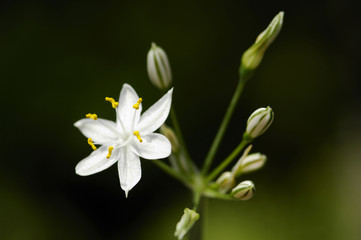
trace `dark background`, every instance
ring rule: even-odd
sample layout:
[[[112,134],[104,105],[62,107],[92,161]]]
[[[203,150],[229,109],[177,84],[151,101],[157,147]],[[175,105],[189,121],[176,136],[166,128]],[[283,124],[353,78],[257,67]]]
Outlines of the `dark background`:
[[[1,141],[2,150],[0,173],[0,239],[172,239],[175,226],[185,208],[190,206],[191,195],[183,186],[169,177],[149,161],[142,160],[142,178],[126,200],[120,187],[116,167],[88,177],[76,176],[74,166],[91,152],[86,140],[72,124],[90,111],[108,119],[115,119],[115,113],[104,100],[105,96],[118,97],[122,83],[130,83],[143,98],[145,110],[160,97],[159,91],[149,83],[146,71],[146,55],[152,41],[164,48],[170,58],[174,79],[174,91],[173,100],[191,155],[198,164],[202,163],[237,84],[239,62],[242,54],[279,11],[285,11],[284,26],[278,38],[267,52],[255,75],[247,84],[216,159],[219,163],[239,143],[248,117],[256,108],[270,106],[275,110],[275,121],[267,133],[255,141],[253,151],[267,154],[268,161],[263,170],[245,177],[254,181],[258,192],[252,200],[245,202],[210,201],[206,225],[206,239],[358,239],[361,234],[360,187],[361,175],[361,91],[359,62],[361,41],[359,11],[356,1],[222,1],[218,0],[202,1],[2,1],[0,7]]]

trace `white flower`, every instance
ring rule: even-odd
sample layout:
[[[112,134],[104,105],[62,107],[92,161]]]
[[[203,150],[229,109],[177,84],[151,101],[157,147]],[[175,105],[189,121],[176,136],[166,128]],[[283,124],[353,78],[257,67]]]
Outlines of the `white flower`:
[[[147,159],[158,159],[168,157],[171,152],[171,144],[165,136],[153,132],[159,128],[165,121],[169,114],[172,98],[173,89],[169,90],[166,94],[141,115],[142,108],[141,101],[134,89],[129,84],[124,84],[120,93],[119,104],[111,98],[106,98],[106,100],[112,103],[113,108],[116,108],[116,122],[111,121],[99,118],[94,114],[86,114],[88,118],[77,121],[74,125],[88,138],[88,143],[95,149],[94,143],[102,146],[93,152],[87,157],[78,163],[75,170],[78,175],[85,176],[97,173],[108,168],[118,161],[118,169],[121,187],[127,196],[129,191],[137,184],[141,177],[141,172],[140,157]]]

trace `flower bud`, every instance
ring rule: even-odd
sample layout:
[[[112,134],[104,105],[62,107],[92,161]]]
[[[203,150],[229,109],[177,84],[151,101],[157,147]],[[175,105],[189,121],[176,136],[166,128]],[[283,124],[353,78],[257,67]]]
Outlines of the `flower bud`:
[[[247,200],[251,198],[255,193],[255,187],[253,182],[249,180],[247,180],[240,183],[234,188],[233,188],[231,193],[232,197],[233,197],[239,200]]]
[[[179,148],[179,142],[177,137],[173,130],[169,127],[167,125],[163,124],[160,129],[160,133],[164,135],[170,141],[172,148],[172,152],[174,153],[178,152]]]
[[[261,168],[265,163],[267,159],[266,155],[265,155],[258,153],[254,153],[249,155],[245,158],[244,158],[241,164],[239,174],[247,173],[250,172],[255,171]]]
[[[176,226],[175,237],[178,237],[179,240],[183,239],[184,237],[187,233],[192,227],[195,222],[199,219],[199,214],[193,210],[186,208],[184,209],[184,213],[181,219],[177,224]]]
[[[218,188],[220,192],[225,193],[235,185],[235,181],[234,176],[232,173],[233,172],[225,171],[227,172],[223,172],[217,180],[216,183],[217,183],[219,187]]]
[[[280,12],[279,14],[275,16],[271,23],[269,25],[257,38],[254,44],[243,54],[241,62],[241,73],[247,72],[251,72],[257,68],[261,61],[265,52],[271,43],[272,43],[279,33],[282,27],[283,22],[283,18],[284,12]]]
[[[162,90],[165,90],[170,86],[172,78],[171,70],[167,55],[163,49],[159,47],[154,43],[153,42],[147,56],[147,67],[148,75],[152,83],[157,87]]]
[[[248,119],[246,131],[244,135],[244,138],[250,138],[252,139],[257,137],[261,135],[268,129],[272,122],[274,118],[274,114],[271,108],[267,107],[268,108],[260,108],[253,112]]]

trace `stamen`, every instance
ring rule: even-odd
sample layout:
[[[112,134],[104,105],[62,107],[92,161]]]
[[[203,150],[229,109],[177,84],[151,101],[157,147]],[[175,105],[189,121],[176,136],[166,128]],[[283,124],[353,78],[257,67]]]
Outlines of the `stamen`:
[[[94,151],[98,149],[97,148],[92,141],[92,139],[90,138],[88,138],[88,143],[92,148]]]
[[[141,105],[142,99],[142,98],[139,98],[136,104],[133,105],[133,109],[134,107],[137,111],[139,108],[140,103]]]
[[[109,159],[110,158],[113,150],[113,146],[111,146],[108,148],[108,152],[107,159]]]
[[[87,116],[85,117],[95,120],[97,120],[97,114],[93,114],[89,113],[85,115]]]
[[[143,141],[139,133],[139,131],[135,131],[134,130],[133,135],[135,135],[139,141],[140,142],[142,142]]]
[[[106,97],[105,100],[111,103],[113,108],[116,108],[117,107],[119,103],[117,102],[112,98]]]

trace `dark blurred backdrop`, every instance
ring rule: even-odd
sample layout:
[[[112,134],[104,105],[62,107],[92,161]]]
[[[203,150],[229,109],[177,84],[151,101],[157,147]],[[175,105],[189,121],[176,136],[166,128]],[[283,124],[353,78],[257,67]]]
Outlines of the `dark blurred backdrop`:
[[[139,184],[131,191],[128,200],[120,188],[116,166],[90,177],[76,176],[74,166],[91,152],[84,137],[72,124],[89,112],[95,112],[107,119],[115,119],[114,112],[104,100],[105,96],[118,97],[122,83],[130,83],[144,99],[144,107],[148,107],[161,96],[149,81],[146,72],[146,55],[152,41],[164,48],[170,58],[174,79],[174,102],[190,153],[198,164],[202,163],[237,84],[239,62],[242,54],[279,11],[285,11],[284,26],[278,38],[270,48],[255,75],[247,84],[216,160],[221,161],[240,141],[248,116],[258,107],[271,106],[275,112],[275,121],[267,133],[255,141],[253,151],[267,154],[268,162],[262,170],[245,178],[255,181],[258,194],[248,202],[229,202],[210,200],[206,228],[206,239],[249,239],[359,239],[361,235],[360,187],[361,177],[361,92],[359,60],[361,40],[359,10],[355,1],[222,1],[218,0],[198,1],[189,0],[177,1],[14,1],[3,1],[0,5],[0,29],[1,125],[2,151],[0,173],[0,240],[28,239],[172,239],[175,226],[185,207],[190,206],[190,194],[181,184],[170,178],[149,161],[142,160],[143,175]]]

